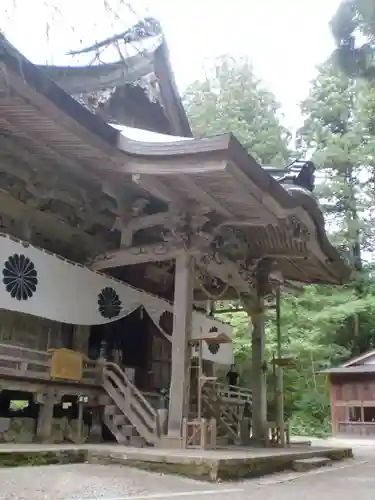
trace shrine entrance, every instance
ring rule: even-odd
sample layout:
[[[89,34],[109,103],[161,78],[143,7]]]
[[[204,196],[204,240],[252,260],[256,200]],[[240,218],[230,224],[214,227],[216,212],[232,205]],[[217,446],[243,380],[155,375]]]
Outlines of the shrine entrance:
[[[90,333],[89,342],[89,357],[96,360],[102,355],[109,361],[114,361],[126,370],[128,376],[139,389],[152,392],[168,388],[170,383],[171,349],[171,342],[161,333],[143,307],[140,307],[125,317],[115,322],[109,324],[93,326]]]

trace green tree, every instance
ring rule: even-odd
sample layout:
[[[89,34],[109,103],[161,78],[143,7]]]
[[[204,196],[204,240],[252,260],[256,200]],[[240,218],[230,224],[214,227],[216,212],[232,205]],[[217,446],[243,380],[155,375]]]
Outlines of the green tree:
[[[374,57],[375,27],[375,5],[373,0],[342,0],[336,13],[331,22],[332,31],[338,47],[334,54],[334,60],[338,63],[338,67],[349,76],[359,75],[372,80],[375,76],[375,61]]]
[[[327,435],[330,431],[330,423],[329,394],[324,376],[317,374],[320,370],[339,363],[350,357],[350,350],[335,343],[334,332],[346,323],[348,315],[364,304],[357,304],[352,290],[348,289],[338,292],[334,287],[324,287],[310,286],[299,296],[284,296],[281,302],[281,324],[283,357],[290,357],[295,360],[295,365],[284,370],[285,404],[285,415],[291,421],[293,432],[300,435]],[[232,324],[236,333],[234,341],[237,365],[241,376],[241,383],[251,386],[251,355],[249,347],[249,322],[245,313],[227,313],[220,315]],[[267,380],[270,420],[275,407],[275,383],[272,360],[276,353],[276,317],[274,308],[267,312],[266,335],[266,358],[268,362]]]
[[[302,106],[305,122],[299,134],[298,153],[312,155],[317,167],[317,192],[334,242],[357,270],[356,282],[341,289],[318,286],[307,287],[301,296],[282,298],[283,355],[297,360],[295,366],[285,370],[285,409],[296,433],[323,435],[330,431],[329,397],[324,376],[318,374],[319,370],[338,363],[371,346],[375,338],[375,292],[371,280],[372,271],[363,257],[374,248],[372,204],[374,204],[375,150],[372,131],[375,127],[375,93],[366,82],[354,80],[337,71],[331,62],[322,67],[308,97]],[[282,125],[275,97],[264,88],[246,59],[236,60],[226,56],[213,62],[202,81],[195,82],[188,88],[184,97],[186,108],[196,134],[201,135],[233,132],[255,157],[263,163],[285,165],[290,157],[289,144],[290,135]],[[246,313],[219,313],[219,316],[232,323],[235,333],[234,344],[237,364],[243,384],[251,386],[250,326]],[[276,352],[276,337],[275,314],[272,308],[268,313],[266,329],[267,343],[269,406],[271,413],[274,406],[274,380],[272,368],[272,359]],[[356,327],[359,333],[352,338]]]
[[[288,146],[290,134],[286,128],[282,125],[279,114],[279,106],[273,94],[265,89],[261,81],[257,78],[249,61],[245,58],[234,59],[227,55],[214,60],[211,65],[206,68],[206,76],[202,80],[196,81],[188,87],[183,97],[185,108],[190,119],[196,136],[205,135],[214,135],[231,131],[248,150],[250,154],[262,163],[284,166],[290,157]]]
[[[356,272],[351,288],[354,294],[351,300],[355,310],[348,321],[335,330],[335,342],[349,349],[352,354],[357,354],[375,346],[375,328],[368,323],[368,303],[374,303],[373,288],[369,280],[369,271],[364,258],[365,254],[372,258],[374,247],[374,216],[373,212],[374,198],[374,174],[375,142],[372,128],[375,106],[375,93],[367,81],[353,79],[338,71],[333,61],[329,61],[321,67],[318,76],[312,85],[310,94],[302,105],[302,112],[305,118],[304,125],[299,132],[300,145],[306,150],[312,151],[314,161],[318,169],[317,193],[327,220],[329,221],[333,239],[337,246],[346,256]],[[327,303],[324,311],[330,311]]]
[[[299,131],[300,144],[304,149],[313,151],[313,159],[319,171],[321,181],[317,186],[318,196],[322,203],[322,207],[334,230],[335,243],[345,252],[354,268],[360,272],[362,268],[361,243],[361,234],[365,230],[367,221],[365,215],[368,205],[361,199],[362,187],[360,179],[363,168],[362,157],[362,124],[357,118],[358,99],[357,94],[359,84],[337,71],[333,64],[327,63],[320,68],[319,75],[313,83],[308,98],[303,102],[301,107],[302,113],[305,118],[304,126]]]

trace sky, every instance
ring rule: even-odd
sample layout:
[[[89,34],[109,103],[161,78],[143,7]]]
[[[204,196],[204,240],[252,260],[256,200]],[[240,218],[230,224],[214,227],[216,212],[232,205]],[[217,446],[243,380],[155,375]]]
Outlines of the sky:
[[[286,125],[293,129],[300,125],[299,102],[308,94],[310,82],[316,73],[316,66],[327,58],[334,47],[328,24],[341,0],[132,0],[133,14],[122,0],[1,0],[0,13],[0,27],[13,44],[35,63],[75,63],[64,55],[67,51],[96,41],[124,30],[124,23],[132,24],[138,14],[148,13],[160,19],[170,49],[172,66],[181,92],[192,81],[202,75],[204,62],[209,59],[226,53],[247,56],[252,60],[256,73],[281,103]],[[110,4],[110,11],[104,6]]]

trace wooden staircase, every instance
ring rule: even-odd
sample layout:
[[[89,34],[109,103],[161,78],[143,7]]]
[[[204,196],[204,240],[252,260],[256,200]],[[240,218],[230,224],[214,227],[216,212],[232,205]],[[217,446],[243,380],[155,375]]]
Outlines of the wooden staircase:
[[[217,423],[218,433],[218,437],[225,437],[231,442],[237,442],[240,434],[240,424],[242,417],[245,403],[249,404],[251,409],[252,397],[251,390],[235,386],[230,386],[214,381],[210,381],[205,383],[202,390],[202,401],[204,410],[208,417],[215,418]]]
[[[103,368],[103,387],[110,398],[110,403],[105,406],[104,415],[104,422],[108,429],[112,432],[118,443],[139,447],[148,445],[155,446],[160,442],[160,428],[158,414],[156,410],[152,407],[139,390],[133,385],[119,366],[114,363],[106,362]]]

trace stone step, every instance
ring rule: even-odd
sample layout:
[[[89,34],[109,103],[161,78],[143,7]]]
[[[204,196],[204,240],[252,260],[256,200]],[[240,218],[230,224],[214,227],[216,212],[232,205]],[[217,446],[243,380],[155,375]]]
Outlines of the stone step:
[[[294,460],[292,465],[292,469],[297,472],[305,472],[319,467],[331,465],[332,463],[331,459],[323,456],[319,457],[314,457],[302,459],[298,459]]]
[[[130,446],[137,448],[141,448],[146,447],[146,443],[145,439],[138,435],[134,436],[135,435],[131,436],[129,442]]]

